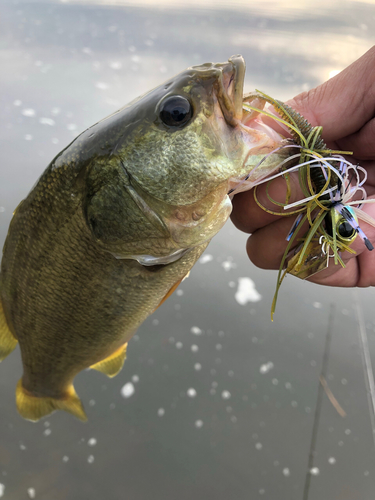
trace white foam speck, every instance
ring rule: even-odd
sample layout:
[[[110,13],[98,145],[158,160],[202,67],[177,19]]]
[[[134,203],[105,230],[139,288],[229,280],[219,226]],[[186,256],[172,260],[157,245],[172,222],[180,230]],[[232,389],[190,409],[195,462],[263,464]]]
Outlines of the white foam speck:
[[[192,334],[196,335],[200,335],[202,334],[202,330],[198,327],[197,326],[193,326],[190,331],[191,331]]]
[[[77,129],[77,125],[73,123],[71,123],[67,125],[67,129],[71,131],[75,131]]]
[[[200,348],[196,345],[194,343],[191,347],[191,351],[193,352],[197,352],[199,349]]]
[[[200,363],[196,363],[194,366],[194,368],[196,371],[200,371],[202,367],[202,366]]]
[[[336,463],[336,458],[332,457],[331,456],[328,460],[329,464],[333,465],[334,464]]]
[[[52,432],[51,429],[47,428],[48,429],[45,429],[43,433],[45,436],[49,436],[51,433]]]
[[[36,495],[35,489],[33,488],[28,488],[27,492],[29,497],[29,498],[34,499]]]
[[[263,488],[259,490],[259,494],[262,495],[265,493],[265,488],[264,490]]]
[[[255,444],[255,447],[257,450],[261,450],[263,447],[262,443],[259,442]]]
[[[109,66],[111,69],[118,70],[122,68],[122,63],[118,61],[114,61],[109,63]]]
[[[128,398],[134,394],[135,388],[134,390],[134,386],[130,381],[123,386],[121,390],[121,394],[124,398]]]
[[[204,254],[201,258],[200,256],[199,263],[201,264],[205,264],[213,260],[213,256],[209,254]]]
[[[230,271],[232,269],[236,268],[237,266],[236,264],[229,260],[227,261],[225,261],[221,264],[225,271]]]
[[[203,421],[201,420],[196,420],[195,425],[195,427],[200,428],[203,426]]]
[[[34,109],[30,108],[26,108],[22,110],[22,115],[26,116],[27,117],[32,117],[36,115],[34,114],[36,114]]]
[[[158,416],[160,417],[164,416],[165,412],[165,409],[163,408],[159,408],[157,412]]]
[[[3,497],[5,489],[5,485],[1,483],[0,484],[0,497]]]
[[[58,115],[61,111],[61,108],[57,107],[55,107],[51,109],[51,113],[54,115]]]
[[[189,388],[187,391],[187,395],[190,397],[195,397],[197,394],[196,390],[193,388]]]
[[[44,125],[54,126],[55,125],[55,121],[53,119],[45,117],[43,117],[39,119],[39,123],[43,124]]]
[[[259,369],[259,371],[261,374],[265,374],[272,370],[274,368],[274,364],[270,361],[266,363],[261,365]]]
[[[58,144],[59,143],[59,139],[57,138],[52,138],[52,143],[54,144]]]
[[[322,303],[318,302],[313,302],[313,307],[317,309],[321,309],[322,307]]]
[[[182,349],[183,345],[182,342],[177,342],[176,345],[177,350],[178,349]]]
[[[282,474],[286,477],[289,477],[290,475],[290,469],[288,468],[284,468],[282,472],[284,473]]]
[[[315,476],[319,475],[320,471],[318,467],[314,467],[310,469],[310,474]]]
[[[95,438],[90,438],[88,441],[88,445],[91,446],[95,446],[97,443],[97,439]]]
[[[95,87],[101,90],[106,90],[110,87],[109,86],[107,83],[103,82],[96,82]]]
[[[5,207],[0,206],[0,213],[5,212]]]
[[[33,139],[33,136],[30,134],[26,134],[24,137],[24,139],[29,141]]]
[[[135,383],[139,382],[139,376],[137,375],[133,375],[132,377],[132,381]]]
[[[176,295],[178,296],[182,296],[184,293],[184,291],[180,289],[176,291]]]
[[[15,106],[20,106],[22,103],[22,101],[18,99],[14,101],[13,104]]]
[[[69,457],[68,456],[64,456],[62,459],[64,463],[67,463],[69,461]]]
[[[92,464],[93,463],[95,459],[93,455],[89,455],[87,460],[89,464]]]
[[[262,297],[260,293],[256,290],[254,281],[247,277],[243,277],[238,279],[238,288],[235,294],[235,298],[237,302],[241,305],[245,305],[249,302],[256,302],[260,301]]]
[[[222,391],[222,395],[221,393],[223,399],[230,399],[231,395],[229,391],[227,390]]]

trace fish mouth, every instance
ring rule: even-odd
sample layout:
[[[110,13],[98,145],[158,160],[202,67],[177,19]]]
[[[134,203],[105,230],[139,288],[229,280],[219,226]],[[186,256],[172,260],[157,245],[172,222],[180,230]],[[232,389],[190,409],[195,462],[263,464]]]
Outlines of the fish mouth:
[[[214,85],[216,93],[220,106],[221,110],[226,121],[229,125],[236,126],[241,122],[243,115],[243,96],[244,80],[246,67],[244,59],[241,55],[234,55],[228,59],[228,63],[214,65],[221,69],[219,76]]]

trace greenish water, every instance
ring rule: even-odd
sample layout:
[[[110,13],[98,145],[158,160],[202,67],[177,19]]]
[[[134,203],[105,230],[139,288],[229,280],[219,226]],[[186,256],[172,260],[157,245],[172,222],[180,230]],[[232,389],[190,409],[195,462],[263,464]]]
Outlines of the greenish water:
[[[324,393],[308,500],[373,500],[375,487],[375,450],[358,333],[357,312],[353,290],[323,288],[288,277],[282,287],[274,323],[270,322],[270,310],[277,273],[259,270],[250,264],[245,253],[246,238],[228,222],[178,291],[144,323],[129,345],[128,358],[122,371],[113,381],[91,370],[78,375],[75,386],[84,403],[90,420],[86,425],[61,412],[35,424],[21,420],[16,411],[13,394],[22,369],[18,349],[0,367],[0,497],[6,499],[75,500],[124,499],[136,500],[249,499],[302,500],[330,309],[335,308],[327,376],[328,386],[347,415],[342,418]],[[373,43],[375,12],[373,2],[261,2],[203,4],[174,2],[13,2],[2,2],[0,39],[1,87],[0,247],[4,240],[13,209],[28,192],[51,159],[81,131],[183,68],[206,61],[223,61],[233,54],[242,53],[247,63],[246,90],[257,88],[283,100],[316,85],[363,54]],[[372,360],[375,356],[374,290],[358,290]],[[251,279],[257,292],[238,294],[243,278]]]

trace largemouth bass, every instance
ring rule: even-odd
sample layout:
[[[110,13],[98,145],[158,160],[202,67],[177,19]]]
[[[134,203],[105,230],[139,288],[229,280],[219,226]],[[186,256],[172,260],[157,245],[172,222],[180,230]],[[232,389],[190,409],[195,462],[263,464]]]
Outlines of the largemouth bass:
[[[55,410],[65,410],[86,421],[86,414],[73,386],[73,379],[81,370],[90,367],[113,377],[119,372],[125,359],[127,343],[138,327],[178,285],[228,218],[231,211],[229,192],[233,184],[253,170],[251,177],[254,181],[272,172],[281,160],[279,155],[271,155],[255,170],[261,159],[280,144],[281,138],[259,120],[242,109],[245,66],[242,56],[232,56],[227,63],[205,64],[189,68],[83,132],[52,161],[26,199],[22,201],[15,211],[4,247],[0,279],[0,359],[5,358],[19,342],[24,371],[16,390],[16,401],[19,412],[24,418],[35,421]]]

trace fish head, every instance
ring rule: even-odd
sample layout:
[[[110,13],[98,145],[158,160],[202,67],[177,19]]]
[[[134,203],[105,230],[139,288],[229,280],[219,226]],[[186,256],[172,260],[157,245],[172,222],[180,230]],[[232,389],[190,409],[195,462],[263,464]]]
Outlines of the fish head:
[[[139,197],[137,204],[170,242],[162,248],[154,249],[154,254],[158,257],[201,244],[211,239],[223,225],[228,218],[232,209],[231,198],[227,195],[233,186],[254,170],[253,182],[275,170],[280,159],[272,156],[258,168],[259,161],[280,145],[282,138],[272,130],[243,111],[243,95],[245,64],[243,57],[237,54],[224,63],[207,63],[189,68],[132,102],[127,106],[104,121],[100,122],[101,126],[111,131],[111,142],[106,138],[102,147],[105,152],[118,159],[134,198]]]

